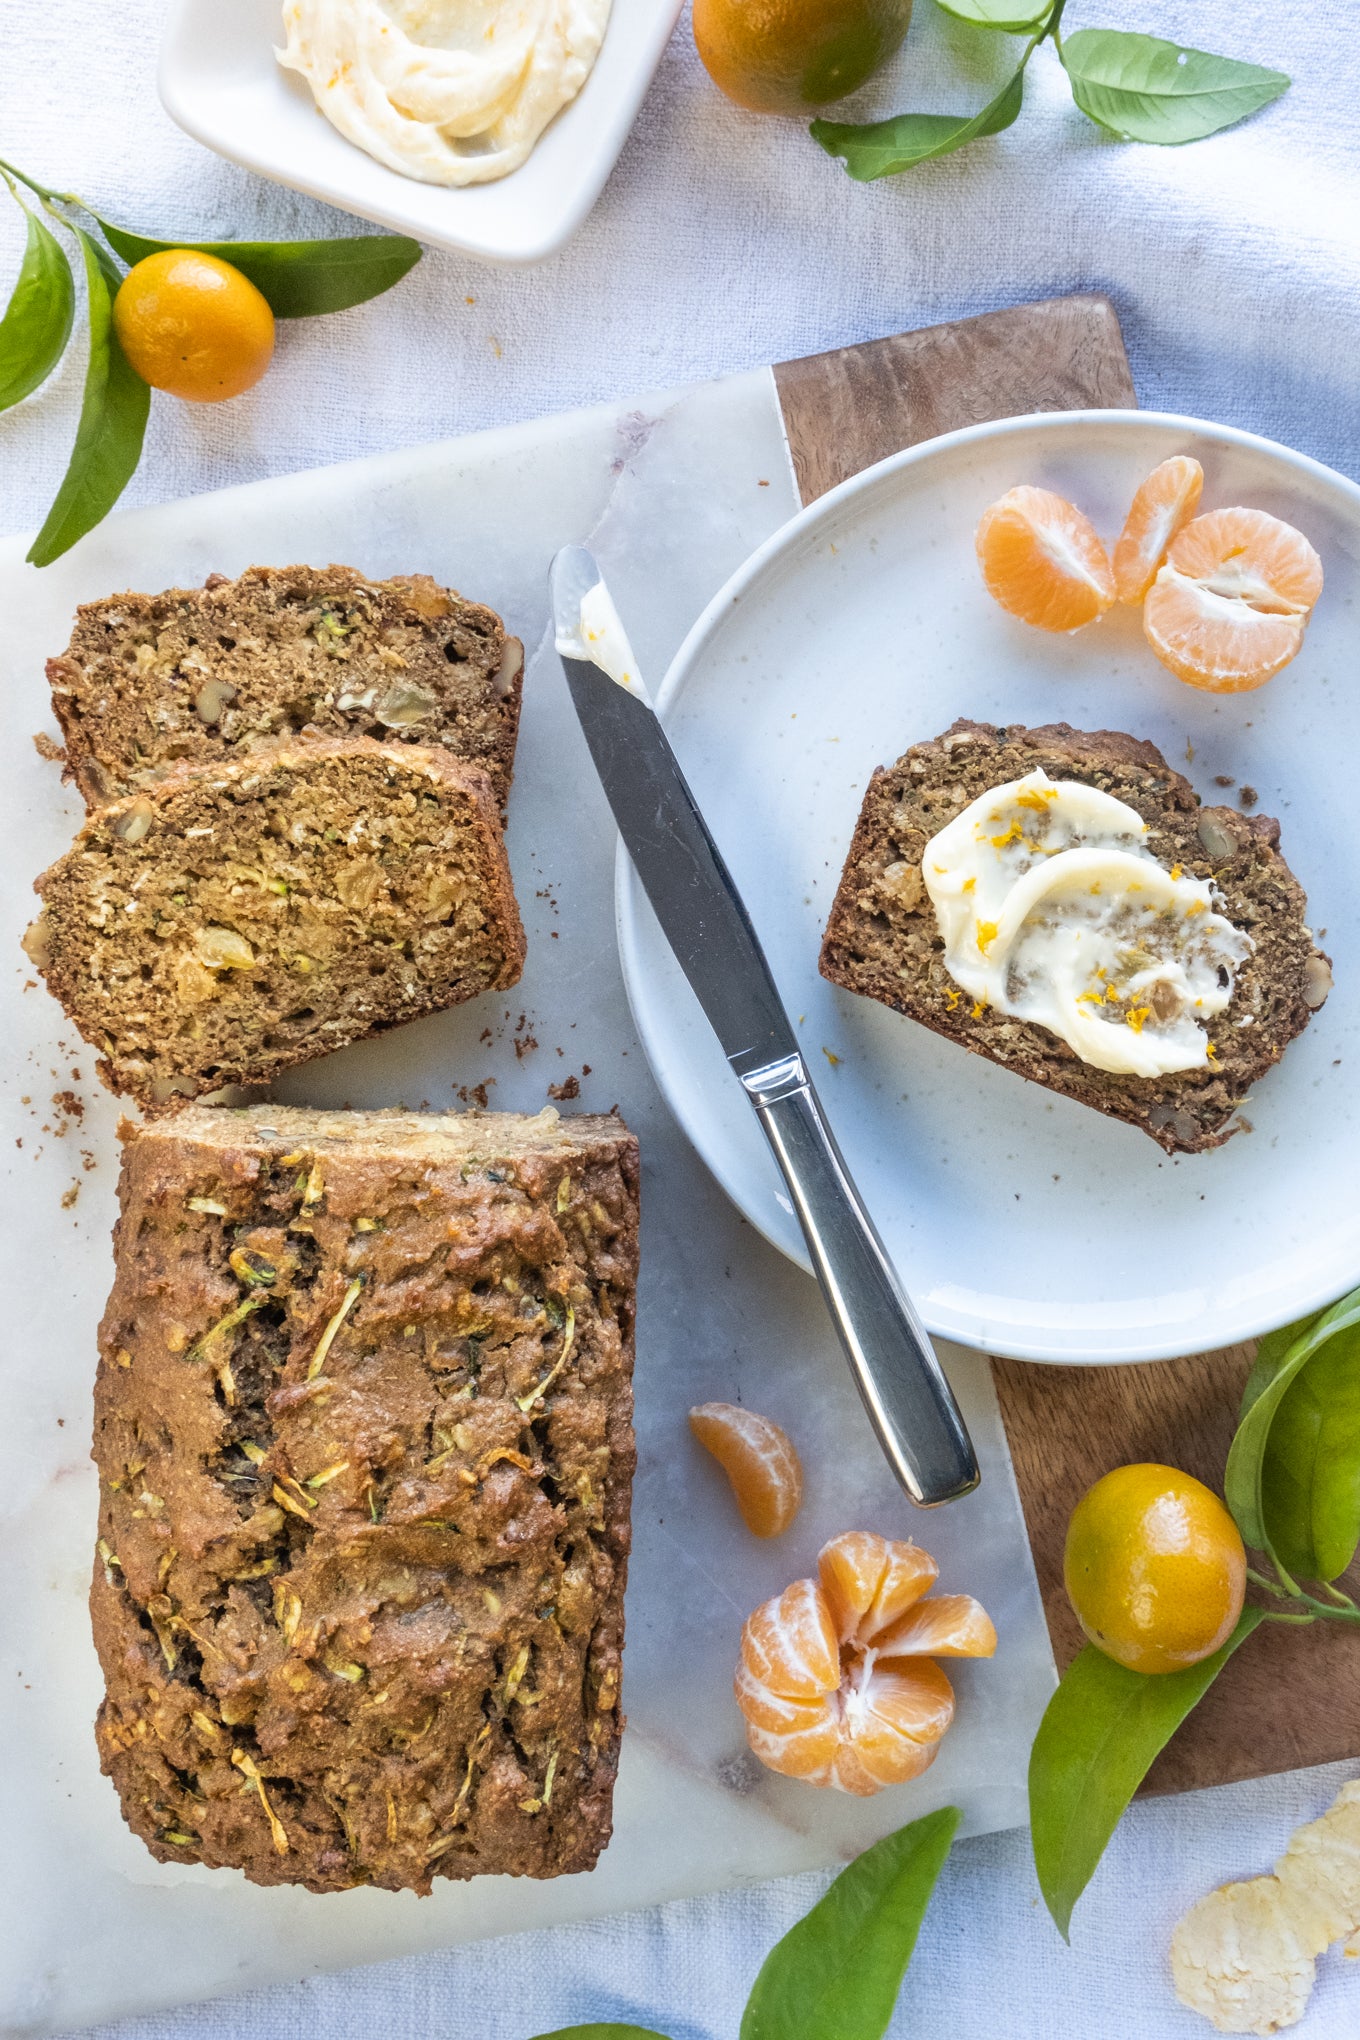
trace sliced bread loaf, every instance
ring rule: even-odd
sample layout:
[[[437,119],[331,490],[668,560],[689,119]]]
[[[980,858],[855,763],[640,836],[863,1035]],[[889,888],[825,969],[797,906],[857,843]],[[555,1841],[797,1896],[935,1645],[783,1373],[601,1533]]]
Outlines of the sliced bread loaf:
[[[523,674],[523,651],[492,610],[469,602],[424,575],[372,582],[349,567],[252,568],[233,581],[214,574],[201,589],[120,595],[81,606],[69,648],[46,666],[55,710],[66,741],[68,768],[90,808],[137,790],[181,763],[238,755],[301,732],[440,745],[487,770],[503,811],[513,767]]]
[[[633,1441],[631,1385],[638,1241],[638,1145],[618,1118],[295,1110],[272,1105],[239,1111],[194,1107],[125,1134],[113,1289],[101,1324],[95,1443],[102,1498],[91,1607],[106,1683],[97,1743],[130,1825],[160,1861],[234,1867],[256,1883],[429,1892],[432,1880],[589,1871],[608,1839],[623,1719],[620,1698]]]
[[[385,745],[361,738],[309,739],[209,765],[183,766],[138,794],[91,814],[70,850],[35,883],[45,904],[24,945],[81,1034],[101,1052],[100,1076],[149,1108],[231,1084],[264,1084],[280,1070],[398,1023],[518,981],[525,945],[493,793],[485,773],[441,750]]]
[[[1193,788],[1151,744],[1120,732],[1081,732],[1064,725],[999,728],[962,719],[940,738],[918,744],[870,781],[825,935],[819,967],[831,982],[880,1001],[1019,1074],[1141,1128],[1169,1152],[1195,1152],[1219,1145],[1238,1129],[1233,1115],[1328,994],[1331,968],[1306,927],[1306,896],[1278,851],[1279,825],[1271,818],[1201,805]],[[1222,915],[1251,937],[1252,951],[1236,973],[1230,1005],[1214,1024],[1214,1053],[1209,1065],[1155,1077],[1129,1076],[1094,1067],[1049,1029],[963,997],[944,964],[944,945],[921,871],[926,843],[977,796],[1041,769],[1053,780],[1078,780],[1124,801],[1148,826],[1147,848],[1159,862],[1216,886]]]

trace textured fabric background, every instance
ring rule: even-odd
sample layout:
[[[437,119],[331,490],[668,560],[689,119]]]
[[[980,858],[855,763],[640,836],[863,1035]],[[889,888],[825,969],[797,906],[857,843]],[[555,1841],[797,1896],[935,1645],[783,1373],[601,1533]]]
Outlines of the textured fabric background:
[[[1288,69],[1297,81],[1285,100],[1243,129],[1183,151],[1123,148],[1076,115],[1048,50],[1033,63],[1027,111],[1016,129],[959,157],[878,187],[856,187],[792,124],[744,116],[709,88],[681,26],[600,206],[564,254],[532,271],[506,271],[434,254],[390,297],[324,324],[285,327],[273,371],[258,390],[221,411],[156,401],[144,464],[125,500],[145,503],[753,365],[1026,298],[1085,287],[1108,290],[1119,308],[1143,404],[1198,413],[1272,434],[1351,473],[1360,473],[1360,42],[1353,0],[1071,0],[1069,24],[1142,26]],[[1073,1949],[1065,1950],[1040,1907],[1022,1833],[961,1845],[945,1874],[891,2032],[969,2040],[1186,2040],[1209,2029],[1176,2005],[1167,1981],[1166,1940],[1179,1911],[1212,1884],[1266,1870],[1296,1823],[1323,1810],[1348,1767],[1139,1807],[1129,1816],[1078,1915]],[[426,2040],[517,2040],[572,2021],[633,2019],[682,2040],[734,2040],[746,1991],[766,1950],[822,1888],[815,1876],[259,1994],[104,2030],[100,2040]],[[160,0],[10,0],[0,13],[0,153],[143,229],[193,237],[343,231],[325,210],[219,163],[171,127],[153,92]],[[0,423],[0,529],[36,527],[57,485],[74,429],[83,361],[76,348],[52,386]],[[979,106],[999,76],[1006,45],[971,37],[919,0],[920,19],[893,76],[863,95],[862,111]],[[1328,1956],[1304,2030],[1311,2040],[1353,2040],[1360,2027],[1360,1980]],[[10,266],[20,238],[16,218],[0,213],[0,261]]]

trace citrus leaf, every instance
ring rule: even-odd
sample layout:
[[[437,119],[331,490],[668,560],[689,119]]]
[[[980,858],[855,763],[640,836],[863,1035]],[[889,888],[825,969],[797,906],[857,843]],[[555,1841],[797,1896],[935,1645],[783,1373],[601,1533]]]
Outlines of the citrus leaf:
[[[1228,1458],[1224,1486],[1225,1498],[1246,1544],[1275,1556],[1291,1573],[1331,1581],[1346,1569],[1360,1539],[1360,1313],[1360,1290],[1355,1290],[1314,1319],[1262,1340]]]
[[[661,2035],[653,2029],[645,2029],[632,2024],[606,2022],[577,2025],[536,2036],[533,2040],[667,2040],[667,2036]]]
[[[1213,55],[1145,34],[1095,28],[1077,30],[1062,40],[1060,53],[1077,104],[1087,116],[1125,140],[1175,146],[1204,138],[1243,120],[1283,94],[1292,82],[1288,75],[1234,59]]]
[[[67,253],[50,229],[25,206],[27,233],[25,252],[16,284],[0,324],[0,411],[13,406],[36,390],[57,366],[70,336],[74,315],[74,282]]]
[[[740,2040],[878,2040],[886,2032],[929,1900],[946,1859],[960,1815],[949,1806],[917,1820],[870,1847],[838,1875],[820,1901],[773,1948],[759,1972],[741,2021]]]
[[[398,235],[367,235],[298,242],[166,241],[137,234],[99,218],[100,227],[111,246],[130,266],[154,253],[183,249],[211,254],[239,269],[261,292],[278,318],[314,317],[345,310],[373,298],[400,281],[419,260],[422,252],[418,241]]]
[[[1013,124],[1022,109],[1024,67],[1023,63],[1000,93],[979,114],[970,117],[929,114],[903,114],[868,124],[848,124],[817,120],[811,124],[811,134],[829,155],[843,158],[848,174],[858,181],[871,181],[909,169],[922,162],[951,153],[977,138],[996,134]]]
[[[106,515],[134,472],[140,455],[150,403],[150,390],[128,365],[113,329],[112,306],[121,279],[111,259],[85,231],[74,228],[82,249],[88,297],[89,355],[80,420],[69,467],[47,517],[26,558],[38,567],[50,564]]]
[[[1026,0],[936,0],[936,4],[947,14],[970,25],[994,31],[1013,33],[1031,33],[1046,22],[1052,10],[1053,0],[1043,0],[1040,5],[1026,4]]]
[[[1029,1769],[1029,1799],[1033,1853],[1040,1887],[1049,1911],[1064,1938],[1068,1939],[1071,1915],[1125,1809],[1158,1753],[1201,1699],[1230,1656],[1265,1617],[1262,1609],[1247,1607],[1225,1646],[1198,1664],[1180,1671],[1155,1675],[1132,1672],[1089,1644],[1069,1665],[1047,1707],[1032,1748]]]

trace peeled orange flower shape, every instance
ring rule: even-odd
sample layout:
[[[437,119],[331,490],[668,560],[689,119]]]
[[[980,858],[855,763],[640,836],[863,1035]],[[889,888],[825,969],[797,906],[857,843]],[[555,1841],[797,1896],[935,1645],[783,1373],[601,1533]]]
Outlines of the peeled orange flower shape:
[[[1302,533],[1280,519],[1257,509],[1227,508],[1194,519],[1177,534],[1147,596],[1143,616],[1145,633],[1155,655],[1186,683],[1212,692],[1236,692],[1258,687],[1280,670],[1300,649],[1310,613],[1323,588],[1322,562]]]
[[[1190,456],[1178,455],[1161,462],[1147,477],[1136,492],[1112,558],[1117,599],[1123,604],[1142,603],[1161,565],[1170,542],[1198,507],[1204,480],[1202,465]]]
[[[802,1500],[802,1470],[798,1455],[786,1433],[769,1418],[730,1403],[715,1402],[695,1406],[688,1414],[693,1434],[725,1470],[747,1527],[759,1538],[781,1534],[795,1518]]]
[[[1050,491],[1026,485],[1014,488],[983,512],[974,540],[986,588],[1002,608],[1027,623],[1054,632],[1071,632],[1101,617],[1115,601],[1115,582],[1106,550],[1090,521],[1073,505]]]
[[[916,1777],[931,1764],[954,1713],[953,1689],[934,1656],[992,1656],[997,1645],[994,1625],[979,1604],[966,1594],[925,1598],[938,1575],[934,1560],[913,1543],[852,1531],[830,1541],[819,1554],[817,1579],[801,1579],[754,1611],[744,1627],[735,1690],[750,1746],[761,1762],[776,1772],[864,1797]]]

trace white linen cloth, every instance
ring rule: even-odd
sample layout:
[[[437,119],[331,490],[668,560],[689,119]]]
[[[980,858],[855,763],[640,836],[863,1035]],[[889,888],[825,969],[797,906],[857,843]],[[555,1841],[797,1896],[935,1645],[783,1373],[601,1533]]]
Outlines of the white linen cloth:
[[[434,253],[391,295],[339,318],[282,327],[276,364],[257,391],[220,410],[156,400],[144,462],[124,502],[150,502],[725,372],[1056,292],[1102,288],[1116,301],[1144,406],[1193,412],[1270,434],[1353,474],[1360,473],[1360,46],[1353,0],[1071,1],[1068,24],[1140,27],[1289,70],[1296,82],[1285,99],[1242,129],[1180,151],[1116,145],[1075,113],[1050,50],[1033,62],[1027,112],[1008,134],[898,180],[861,188],[815,148],[799,125],[742,114],[709,87],[682,23],[603,200],[572,245],[545,266],[516,272]],[[969,2040],[1179,2040],[1210,2030],[1173,1999],[1165,1950],[1183,1908],[1215,1883],[1268,1870],[1294,1825],[1321,1812],[1353,1765],[1136,1807],[1077,1913],[1073,1949],[1065,1950],[1040,1906],[1024,1833],[968,1842],[954,1852],[925,1928],[891,2032]],[[730,2040],[762,1956],[825,1884],[813,1875],[100,2028],[100,2040],[371,2040],[518,2040],[573,2021],[633,2020],[681,2040]],[[0,154],[144,231],[198,237],[313,235],[346,229],[327,209],[238,172],[178,134],[154,97],[159,0],[51,0],[41,9],[11,3],[0,15]],[[982,105],[1014,45],[970,35],[918,0],[919,22],[891,75],[862,95],[855,114]],[[36,528],[57,486],[74,430],[84,363],[78,345],[48,390],[0,422],[0,529]],[[1360,1981],[1336,1953],[1326,1958],[1303,2032],[1312,2040],[1353,2040],[1360,2027]],[[0,210],[0,260],[9,272],[21,241],[18,218]]]

